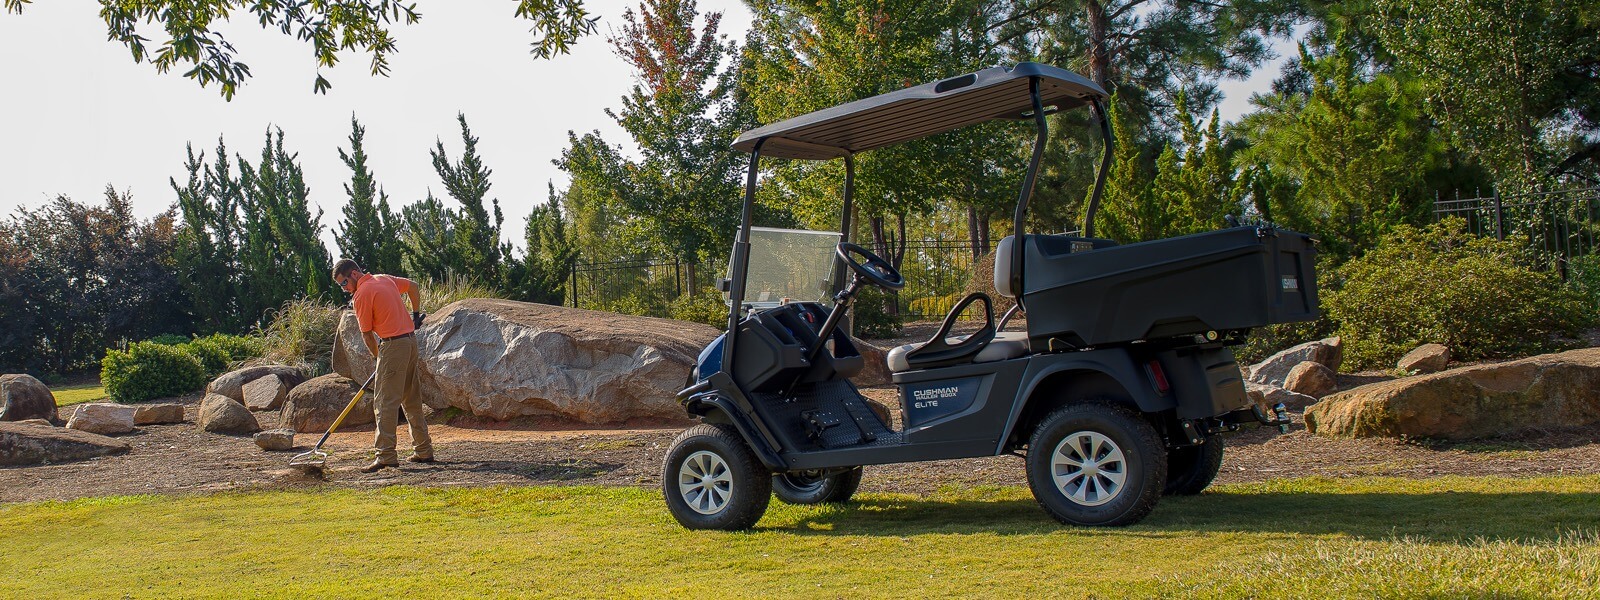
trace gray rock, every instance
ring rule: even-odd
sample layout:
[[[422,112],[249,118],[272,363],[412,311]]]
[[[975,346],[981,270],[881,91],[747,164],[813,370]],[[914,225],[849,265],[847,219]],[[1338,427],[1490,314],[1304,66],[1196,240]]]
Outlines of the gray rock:
[[[254,442],[261,448],[268,451],[287,451],[293,449],[295,431],[291,429],[275,429],[256,433],[253,437]]]
[[[303,372],[297,368],[281,365],[264,365],[262,366],[248,367],[227,373],[212,381],[207,387],[207,394],[219,394],[241,403],[244,403],[243,388],[245,384],[267,375],[277,375],[291,389],[306,379]]]
[[[1318,402],[1317,398],[1275,386],[1246,382],[1245,386],[1248,395],[1270,415],[1270,408],[1277,403],[1283,403],[1287,408],[1296,410],[1304,408]],[[1260,400],[1255,400],[1258,396]]]
[[[363,343],[358,321],[353,311],[349,309],[342,311],[340,323],[337,330],[335,346],[332,355],[332,368],[335,373],[358,382],[365,381],[373,372],[376,360]]]
[[[130,406],[106,403],[92,403],[79,405],[67,424],[67,428],[103,435],[109,435],[132,432],[136,430],[134,416],[136,409]]]
[[[43,419],[28,419],[15,422],[19,424],[49,427],[54,427],[57,425],[50,421]]]
[[[1467,439],[1558,427],[1574,427],[1600,423],[1600,348],[1589,348],[1502,363],[1458,368],[1436,373],[1370,384],[1330,395],[1305,411],[1306,428],[1319,435],[1339,437],[1397,437]]]
[[[309,380],[291,390],[279,416],[278,425],[300,432],[323,432],[329,427],[348,404],[359,389],[359,383],[336,374],[329,374]],[[374,415],[372,401],[373,393],[369,391],[341,424],[341,428],[374,423]]]
[[[243,386],[244,405],[250,410],[255,411],[275,410],[280,409],[287,396],[290,387],[276,374],[268,374],[247,383]]]
[[[68,462],[103,456],[126,453],[130,448],[128,444],[105,436],[67,428],[49,427],[9,422],[0,422],[0,466],[25,466]]]
[[[49,388],[37,379],[27,374],[0,374],[0,421],[20,421],[30,419],[44,419],[55,423],[59,420],[56,401]]]
[[[1305,361],[1294,367],[1287,376],[1283,388],[1293,392],[1317,398],[1333,393],[1338,388],[1337,373],[1320,363],[1309,361]]]
[[[1451,357],[1451,352],[1446,346],[1434,343],[1422,345],[1403,356],[1396,364],[1399,369],[1407,373],[1417,374],[1434,373],[1445,369]]]
[[[432,316],[418,334],[424,402],[439,409],[446,404],[498,421],[521,416],[554,415],[584,423],[614,423],[633,418],[684,419],[685,415],[674,394],[682,388],[700,350],[719,334],[716,329],[704,324],[503,300],[471,299],[451,304]]]
[[[196,422],[198,427],[203,430],[214,433],[243,435],[260,431],[260,426],[253,414],[240,403],[220,394],[209,394],[202,400]]]
[[[1319,363],[1337,373],[1342,363],[1342,343],[1339,337],[1330,337],[1322,340],[1301,344],[1279,352],[1249,368],[1247,380],[1254,383],[1282,387],[1290,371],[1299,364],[1306,361]]]
[[[137,405],[134,417],[135,425],[173,424],[185,422],[185,405],[173,403],[159,403],[157,404]]]

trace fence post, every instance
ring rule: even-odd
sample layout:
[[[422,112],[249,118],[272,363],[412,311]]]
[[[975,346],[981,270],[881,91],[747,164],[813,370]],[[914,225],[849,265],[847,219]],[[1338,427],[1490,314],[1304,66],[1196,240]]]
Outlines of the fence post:
[[[1505,233],[1503,221],[1504,214],[1501,196],[1497,189],[1492,191],[1495,213],[1496,236],[1497,240],[1504,241],[1505,237]]]
[[[571,291],[572,307],[575,308],[579,308],[578,295],[578,271],[576,259],[571,268]]]

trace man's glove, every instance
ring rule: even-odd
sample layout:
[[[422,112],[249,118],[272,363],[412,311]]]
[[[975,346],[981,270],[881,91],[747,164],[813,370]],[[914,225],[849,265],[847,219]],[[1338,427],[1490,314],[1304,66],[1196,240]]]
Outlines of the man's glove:
[[[412,322],[413,320],[414,329],[420,329],[426,314],[419,312],[412,312],[411,314]]]

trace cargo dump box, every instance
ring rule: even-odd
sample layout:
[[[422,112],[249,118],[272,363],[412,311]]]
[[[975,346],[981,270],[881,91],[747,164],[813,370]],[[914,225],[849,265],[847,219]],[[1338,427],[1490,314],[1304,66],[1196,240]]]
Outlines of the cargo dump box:
[[[1314,320],[1319,315],[1314,271],[1315,249],[1313,240],[1307,235],[1265,226],[1242,226],[1210,232],[1126,245],[1071,236],[1031,235],[1025,238],[1023,302],[1028,311],[1028,329],[1035,348],[1087,347],[1251,328],[1274,324]]]

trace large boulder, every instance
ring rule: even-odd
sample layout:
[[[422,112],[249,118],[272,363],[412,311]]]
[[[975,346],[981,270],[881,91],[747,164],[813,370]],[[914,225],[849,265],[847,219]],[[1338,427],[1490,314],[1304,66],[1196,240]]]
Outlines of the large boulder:
[[[851,379],[854,384],[860,387],[867,387],[888,385],[892,383],[892,374],[887,363],[887,350],[869,342],[852,337],[852,341],[865,361],[862,371]]]
[[[58,414],[57,405],[53,395],[45,385],[34,377],[24,374],[0,374],[0,421],[18,421],[30,419],[43,419],[58,423]]]
[[[245,400],[243,389],[246,384],[268,375],[275,375],[291,389],[306,380],[305,375],[299,368],[282,365],[263,365],[239,369],[222,375],[207,385],[206,394],[218,394],[232,399],[242,404]]]
[[[375,368],[376,359],[367,349],[363,341],[358,321],[353,311],[349,309],[342,311],[332,358],[332,368],[335,373],[358,382],[365,381],[372,373]]]
[[[91,403],[78,405],[77,409],[66,424],[67,428],[103,435],[111,435],[135,431],[135,407],[108,403]]]
[[[102,456],[126,453],[131,448],[128,444],[105,436],[72,429],[7,422],[0,422],[0,466],[22,466],[68,462]]]
[[[1306,427],[1315,434],[1337,437],[1415,437],[1466,439],[1510,433],[1530,429],[1584,425],[1600,422],[1600,348],[1590,348],[1490,365],[1481,365],[1366,385],[1326,397],[1305,412]]]
[[[612,423],[634,418],[681,419],[686,416],[674,396],[684,385],[701,349],[718,335],[716,328],[696,323],[503,300],[471,299],[451,304],[430,317],[418,334],[424,402],[439,409],[444,403],[497,421],[521,416],[554,415],[586,423]]]
[[[134,419],[136,425],[172,424],[185,422],[185,405],[175,403],[159,403],[157,404],[138,405],[135,410]]]
[[[252,411],[263,411],[280,409],[291,387],[281,377],[275,374],[268,374],[243,385],[243,404]]]
[[[1309,361],[1305,361],[1294,367],[1287,376],[1283,388],[1292,392],[1316,398],[1320,398],[1336,391],[1338,387],[1336,372],[1320,363]]]
[[[1430,343],[1422,345],[1408,353],[1398,360],[1396,364],[1397,368],[1406,373],[1416,374],[1435,373],[1445,369],[1451,357],[1451,353],[1448,347],[1435,343]]]
[[[1330,337],[1322,340],[1301,344],[1279,352],[1249,368],[1247,380],[1256,383],[1280,387],[1284,386],[1290,371],[1303,362],[1309,361],[1319,363],[1337,373],[1342,363],[1342,344],[1339,337]]]
[[[337,374],[328,374],[307,381],[291,390],[278,419],[279,427],[289,428],[299,432],[323,432],[330,426],[358,391],[360,384]],[[341,428],[374,423],[372,399],[373,394],[369,391],[341,424]]]
[[[235,435],[250,434],[261,430],[259,423],[251,412],[242,404],[226,396],[212,393],[205,396],[201,403],[195,424],[201,429],[208,432]]]

